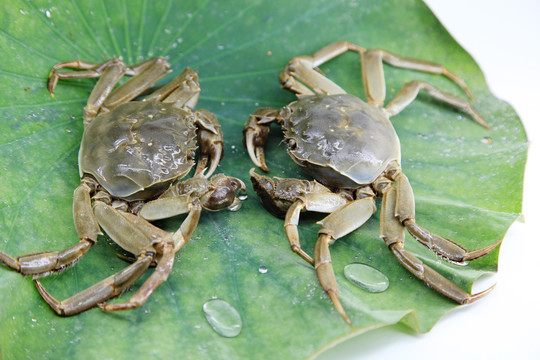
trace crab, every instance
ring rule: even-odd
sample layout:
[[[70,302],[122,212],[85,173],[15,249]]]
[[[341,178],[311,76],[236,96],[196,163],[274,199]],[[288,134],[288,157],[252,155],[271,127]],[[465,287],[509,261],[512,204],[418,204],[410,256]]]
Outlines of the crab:
[[[98,64],[77,60],[60,63],[54,66],[49,76],[48,89],[52,96],[59,79],[99,78],[89,98],[83,114],[84,130],[79,155],[81,183],[74,192],[73,207],[74,223],[80,242],[63,250],[43,252],[13,257],[0,251],[0,262],[26,276],[33,276],[39,293],[57,314],[67,316],[77,314],[97,306],[106,311],[135,309],[143,305],[156,288],[167,279],[173,267],[175,253],[185,245],[197,227],[202,209],[213,211],[224,209],[237,210],[241,204],[236,192],[246,190],[241,180],[221,174],[213,175],[223,154],[223,138],[217,118],[207,110],[194,110],[200,91],[197,73],[188,67],[178,76],[140,101],[133,100],[148,91],[153,84],[168,73],[169,63],[161,56],[129,67],[118,58]],[[47,292],[37,278],[61,271],[77,262],[97,241],[102,228],[114,242],[135,257],[125,257],[133,263],[124,269],[64,301],[59,301]],[[106,303],[111,299],[117,297],[145,273],[150,266],[155,266],[155,270],[128,301],[117,303]],[[173,233],[162,230],[149,221],[187,214],[178,230]],[[198,161],[194,177],[181,181],[195,165],[196,139],[200,147]],[[125,76],[132,77],[113,91],[114,86]],[[65,68],[75,69],[71,71],[58,71]]]
[[[475,294],[466,292],[428,266],[404,248],[405,229],[420,243],[448,261],[463,264],[486,255],[496,248],[500,242],[481,249],[470,251],[450,240],[431,233],[418,225],[415,220],[415,202],[412,188],[400,165],[400,142],[390,120],[414,100],[421,90],[438,100],[464,112],[480,125],[489,128],[484,119],[468,102],[422,81],[412,81],[404,85],[394,98],[385,106],[385,88],[383,62],[396,67],[443,75],[457,84],[472,99],[471,93],[464,82],[442,65],[403,57],[381,49],[367,49],[347,41],[339,41],[326,46],[309,56],[299,56],[291,59],[279,75],[282,87],[296,94],[298,99],[280,110],[259,107],[249,118],[244,129],[244,142],[252,162],[264,171],[268,171],[265,161],[264,148],[268,138],[271,123],[279,123],[282,128],[288,153],[293,161],[313,177],[313,181],[290,178],[272,178],[250,171],[253,186],[265,208],[274,215],[286,218],[283,226],[292,251],[314,267],[321,285],[346,323],[353,326],[339,299],[338,287],[332,266],[329,245],[362,226],[376,211],[375,197],[382,196],[380,235],[389,249],[406,269],[434,290],[460,304],[470,303],[486,295],[493,287]],[[367,102],[345,91],[323,75],[318,66],[348,51],[358,52],[361,58],[363,79]],[[313,258],[301,248],[298,230],[300,214],[303,210],[330,214],[321,220]]]

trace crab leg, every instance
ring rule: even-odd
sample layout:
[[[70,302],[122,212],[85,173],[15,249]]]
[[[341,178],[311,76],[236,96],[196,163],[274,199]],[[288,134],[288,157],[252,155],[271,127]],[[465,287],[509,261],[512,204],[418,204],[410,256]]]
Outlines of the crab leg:
[[[135,65],[131,67],[127,67],[123,61],[119,59],[112,59],[100,64],[96,64],[77,60],[60,63],[54,66],[50,73],[48,83],[48,89],[52,95],[59,79],[82,78],[91,78],[100,77],[100,78],[93,89],[83,113],[83,118],[86,125],[91,122],[100,110],[109,111],[120,104],[128,101],[137,96],[166,74],[167,70],[170,65],[165,59],[159,57]],[[113,88],[124,75],[135,76],[112,92]],[[83,71],[59,72],[57,71],[64,68],[73,68]]]
[[[297,254],[303,259],[313,266],[314,262],[313,258],[302,249],[299,238],[298,229],[298,224],[301,210],[305,210],[305,204],[302,200],[298,200],[288,209],[285,219],[284,226],[285,232],[291,248],[291,250]]]
[[[291,247],[292,251],[296,253],[302,258],[312,265],[314,265],[314,260],[301,248],[299,238],[298,227],[300,212],[305,210],[326,213],[332,213],[347,204],[348,200],[338,194],[330,192],[311,192],[301,196],[299,199],[294,202],[287,212],[285,218],[284,226],[287,237]]]
[[[278,118],[279,113],[276,109],[270,108],[259,108],[252,114],[250,116],[245,126],[244,133],[244,145],[247,149],[250,157],[254,164],[265,171],[269,170],[265,162],[264,152],[264,148],[268,139],[271,123],[279,121]]]
[[[191,237],[199,221],[201,210],[200,202],[196,200],[189,205],[189,213],[183,222],[179,230],[168,239],[163,241],[162,248],[160,250],[161,256],[153,273],[143,284],[139,289],[128,301],[120,303],[108,304],[100,303],[99,306],[103,311],[119,311],[139,308],[144,304],[156,288],[167,279],[172,269],[174,262],[174,255]],[[163,231],[147,223],[146,227],[150,226],[154,228],[156,233]],[[145,228],[145,232],[149,231]]]
[[[126,302],[110,304],[101,302],[97,305],[104,311],[116,311],[129,310],[138,308],[144,304],[156,288],[162,283],[166,281],[172,270],[174,263],[174,255],[175,253],[173,244],[168,243],[164,246],[162,258],[158,262],[156,268],[152,274],[132,297]]]
[[[124,75],[128,75],[132,76],[131,78],[117,88],[107,96],[103,103],[101,110],[104,111],[111,111],[119,105],[128,102],[141,94],[169,72],[168,69],[170,65],[163,57],[157,57],[126,69]]]
[[[97,242],[97,238],[101,233],[90,204],[90,195],[93,191],[91,183],[85,181],[77,188],[74,193],[73,211],[75,227],[79,237],[79,243],[66,249],[52,252],[50,251],[24,255],[14,258],[0,250],[0,261],[9,267],[26,276],[31,275],[35,277],[45,276],[51,272],[61,271],[68,267],[73,265]]]
[[[362,53],[363,78],[366,91],[366,95],[369,103],[378,107],[382,107],[385,97],[385,85],[383,67],[383,61],[395,67],[442,75],[445,76],[458,85],[466,93],[468,97],[472,99],[472,95],[465,82],[442,65],[417,59],[405,58],[382,49],[371,49]]]
[[[326,94],[343,94],[347,92],[323,75],[317,67],[326,62],[348,51],[355,51],[361,53],[366,50],[359,46],[345,41],[339,41],[326,46],[316,52],[310,56],[298,56],[290,60],[279,76],[282,87],[299,95]]]
[[[201,89],[198,80],[198,75],[196,71],[187,67],[182,73],[158,90],[154,92],[143,101],[152,101],[154,100],[171,103],[175,103],[175,106],[181,108],[185,106],[194,109],[197,103]]]
[[[138,216],[114,208],[98,200],[94,206],[96,215],[100,223],[109,236],[119,245],[129,252],[139,254],[136,261],[126,268],[79,293],[63,301],[59,301],[47,292],[40,282],[36,280],[38,290],[45,300],[57,314],[67,316],[74,315],[99,305],[104,311],[113,311],[139,308],[160,284],[167,279],[174,262],[174,253],[180,249],[190,238],[198,223],[201,211],[199,200],[194,200],[188,215],[177,232],[172,234],[158,228]],[[118,296],[142,276],[158,255],[160,255],[155,271],[145,282],[129,301],[116,304],[103,304],[108,300]]]
[[[40,283],[36,281],[38,290],[45,300],[57,314],[68,316],[78,314],[119,295],[144,274],[155,258],[156,251],[152,247],[152,242],[161,242],[163,238],[171,240],[171,235],[163,230],[156,228],[145,220],[134,215],[117,210],[101,201],[97,200],[94,205],[95,214],[100,224],[116,243],[133,254],[139,254],[136,261],[126,268],[79,293],[63,301],[59,301],[49,294]]]
[[[489,126],[479,113],[466,101],[459,98],[451,94],[444,92],[429,84],[421,81],[413,81],[405,84],[395,97],[385,108],[390,117],[402,111],[407,106],[416,98],[420,90],[426,91],[431,96],[460,110],[466,113],[473,118],[474,121],[489,130]]]
[[[336,309],[345,321],[352,327],[353,327],[340,302],[338,295],[338,287],[334,272],[332,267],[329,249],[329,245],[333,244],[336,240],[360,227],[372,216],[376,209],[373,197],[367,197],[349,203],[337,210],[333,212],[322,220],[317,223],[321,225],[318,235],[318,239],[315,246],[314,263],[320,284],[331,299]]]
[[[403,225],[395,215],[395,209],[398,205],[399,199],[398,191],[392,187],[388,187],[383,196],[381,208],[381,236],[385,241],[388,247],[393,253],[402,265],[416,277],[441,294],[461,304],[465,304],[473,302],[488,294],[493,288],[493,287],[476,294],[469,294],[457,286],[430,267],[426,265],[420,260],[403,248],[404,236]]]
[[[172,241],[168,241],[164,244],[161,257],[157,264],[156,268],[152,274],[129,300],[123,303],[107,304],[100,303],[99,306],[103,311],[116,311],[136,309],[142,306],[158,286],[167,280],[174,264],[174,255],[191,237],[197,226],[201,212],[201,207],[199,202],[195,201],[191,207],[188,215],[178,230],[173,236]]]
[[[413,190],[407,178],[403,173],[399,172],[395,177],[397,188],[397,199],[395,203],[395,215],[404,225],[412,236],[420,243],[444,258],[454,262],[462,263],[479,258],[488,254],[496,248],[502,241],[497,242],[485,248],[469,251],[464,248],[460,245],[450,240],[431,233],[415,223],[415,208]]]
[[[48,90],[54,98],[54,90],[56,86],[59,79],[82,78],[92,78],[99,77],[104,66],[112,60],[99,64],[93,63],[80,60],[74,60],[70,61],[64,62],[54,65],[50,72],[49,77],[47,84]],[[71,68],[81,70],[87,70],[85,71],[63,72],[57,72],[58,70],[64,68]]]
[[[138,214],[141,217],[149,221],[151,221],[168,218],[187,213],[189,210],[189,206],[192,198],[190,194],[184,194],[180,195],[176,193],[169,196],[162,196],[155,200],[150,201],[144,204]]]
[[[144,274],[151,264],[154,256],[151,252],[150,254],[142,253],[134,263],[117,273],[88,288],[69,298],[63,301],[59,301],[49,294],[38,280],[35,280],[36,285],[39,292],[44,299],[58,315],[68,316],[75,315],[90,309],[110,299],[118,296]]]
[[[120,303],[108,304],[100,303],[99,306],[103,311],[119,311],[139,308],[143,305],[158,286],[167,280],[174,264],[174,255],[190,238],[197,226],[201,211],[200,201],[196,200],[189,207],[189,213],[179,229],[173,236],[171,240],[165,242],[161,251],[161,256],[153,273],[143,284],[139,289],[128,301]]]
[[[159,251],[159,247],[162,246],[172,240],[174,245],[175,252],[179,250],[190,238],[197,226],[202,211],[199,199],[194,199],[187,205],[188,215],[184,220],[179,229],[174,233],[170,233],[155,226],[143,218],[114,208],[100,201],[96,201],[94,208],[98,221],[108,235],[120,246],[124,249],[133,254],[138,254],[147,249],[151,245]]]

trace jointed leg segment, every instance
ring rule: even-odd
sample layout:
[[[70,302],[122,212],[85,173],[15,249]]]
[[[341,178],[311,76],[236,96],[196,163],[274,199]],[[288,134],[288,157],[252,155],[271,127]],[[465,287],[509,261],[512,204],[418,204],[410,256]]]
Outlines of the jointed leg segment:
[[[100,201],[95,205],[97,217],[104,228],[114,241],[130,252],[139,254],[135,262],[117,273],[65,300],[59,301],[47,292],[40,282],[36,280],[36,285],[40,293],[54,311],[60,315],[71,316],[98,306],[105,311],[117,311],[137,308],[144,304],[155,289],[166,280],[172,269],[175,253],[188,241],[196,227],[200,216],[201,209],[199,201],[195,200],[192,205],[188,206],[189,211],[188,215],[177,232],[173,234],[161,230],[140,217],[114,208]],[[105,302],[120,295],[130,286],[141,277],[154,261],[157,261],[157,265],[153,273],[129,300],[121,303],[107,304]]]
[[[500,244],[500,241],[485,248],[468,251],[460,245],[450,240],[434,234],[420,227],[415,221],[415,212],[414,197],[412,188],[406,176],[401,172],[397,172],[393,177],[396,183],[396,199],[394,207],[395,216],[405,227],[408,231],[418,242],[427,247],[440,256],[452,262],[462,263],[479,258],[488,254]]]
[[[366,50],[359,46],[345,41],[340,41],[331,44],[319,50],[310,56],[299,56],[290,60],[288,64],[279,76],[282,87],[290,91],[299,95],[326,94],[343,94],[347,92],[323,75],[317,67],[326,62],[348,51],[355,51],[361,54]]]
[[[121,59],[112,59],[100,64],[93,63],[77,60],[60,63],[54,66],[50,74],[48,84],[48,89],[52,95],[59,79],[82,78],[100,78],[97,82],[88,100],[87,105],[84,110],[83,117],[85,125],[89,124],[100,111],[105,112],[113,110],[117,106],[131,100],[139,95],[168,73],[167,69],[171,66],[164,58],[159,57],[128,67]],[[115,86],[123,76],[131,76],[133,77],[113,91]],[[59,69],[70,68],[80,71],[57,72]]]
[[[144,253],[140,255],[135,262],[119,272],[63,301],[58,301],[48,293],[38,280],[34,280],[39,292],[45,300],[58,315],[69,316],[77,314],[92,308],[110,299],[120,295],[139,278],[141,277],[151,264],[154,257],[153,254]]]
[[[344,41],[340,41],[324,47],[310,56],[298,56],[292,59],[280,74],[280,81],[283,87],[299,95],[328,94],[342,94],[346,93],[343,89],[323,75],[317,67],[322,64],[348,51],[354,51],[359,53],[361,57],[363,82],[368,103],[380,108],[384,106],[386,91],[383,66],[383,62],[395,67],[445,76],[456,84],[472,99],[472,94],[463,80],[443,66],[438,64],[421,60],[403,57],[381,49],[365,49],[357,45]],[[396,114],[413,101],[420,90],[425,90],[432,96],[457,108],[468,114],[478,123],[487,128],[487,124],[473,107],[467,102],[447,93],[441,91],[429,84],[419,81],[414,81],[405,85],[398,95],[386,108],[387,112],[391,116]]]
[[[385,190],[383,197],[381,213],[381,236],[385,241],[388,247],[404,267],[419,279],[438,292],[447,297],[461,304],[471,303],[484,296],[492,290],[491,288],[479,293],[470,295],[424,263],[406,250],[403,247],[405,237],[404,228],[396,213],[395,209],[399,207],[399,200],[398,191],[395,187],[390,187]],[[442,237],[444,245],[447,249],[453,245],[458,245]],[[430,248],[436,252],[436,249]],[[458,247],[462,250],[465,249]]]
[[[75,227],[79,237],[79,243],[68,248],[58,251],[51,251],[22,255],[15,258],[1,251],[0,252],[0,261],[9,267],[26,276],[32,275],[34,278],[47,275],[52,272],[59,272],[74,264],[97,242],[97,238],[101,233],[99,226],[93,214],[90,202],[90,197],[94,190],[95,184],[92,180],[83,179],[81,185],[75,190],[74,195],[73,210]]]
[[[492,288],[476,294],[470,294],[460,288],[410,253],[404,248],[405,230],[409,231],[419,242],[446,259],[455,262],[464,262],[478,258],[491,252],[499,243],[477,250],[469,251],[452,241],[433,234],[417,225],[414,220],[415,216],[414,197],[409,181],[399,168],[399,164],[390,164],[385,173],[370,186],[358,189],[355,193],[336,193],[317,183],[293,179],[273,179],[250,172],[254,186],[266,207],[279,208],[283,206],[288,207],[285,217],[284,227],[291,249],[303,259],[314,266],[320,283],[331,299],[336,309],[348,324],[352,325],[339,299],[337,282],[332,266],[329,246],[338,239],[357,229],[368,220],[375,211],[375,191],[382,195],[381,218],[381,236],[398,261],[415,276],[443,295],[461,304],[470,303],[486,295]],[[313,258],[301,248],[298,230],[298,223],[301,211],[314,211],[330,214],[317,223],[321,224]],[[293,188],[298,189],[298,194],[293,194],[289,191]]]
[[[350,202],[332,213],[322,220],[317,223],[321,225],[318,235],[318,239],[315,246],[314,264],[320,284],[331,299],[336,309],[347,323],[352,327],[353,326],[348,317],[339,300],[338,293],[338,287],[334,272],[332,267],[329,249],[329,245],[333,244],[336,240],[360,227],[372,216],[376,209],[373,197],[367,197]]]
[[[468,102],[448,93],[442,91],[427,83],[419,81],[413,81],[405,84],[395,97],[385,108],[390,117],[399,113],[413,101],[414,101],[420,91],[421,90],[426,91],[431,96],[445,103],[458,109],[472,117],[475,122],[488,129],[490,128],[482,117]]]

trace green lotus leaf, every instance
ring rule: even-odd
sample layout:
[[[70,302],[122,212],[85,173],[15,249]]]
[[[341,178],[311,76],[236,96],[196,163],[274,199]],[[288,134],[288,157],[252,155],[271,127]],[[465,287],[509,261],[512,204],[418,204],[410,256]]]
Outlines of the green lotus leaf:
[[[491,126],[491,131],[480,127],[463,114],[424,95],[392,119],[402,145],[402,166],[415,191],[418,223],[473,250],[499,241],[521,211],[522,187],[527,145],[524,129],[512,107],[491,95],[482,73],[471,57],[456,43],[422,2],[413,0],[402,1],[244,0],[229,2],[213,0],[185,1],[37,1],[3,0],[0,9],[0,250],[14,256],[38,251],[63,249],[77,242],[71,211],[72,194],[79,182],[77,159],[82,130],[82,111],[95,79],[60,81],[53,99],[46,90],[46,80],[53,64],[74,59],[96,62],[119,56],[129,65],[157,56],[167,57],[174,71],[162,83],[189,66],[199,71],[202,92],[198,106],[216,113],[225,134],[225,156],[218,171],[249,182],[248,172],[252,165],[242,144],[242,129],[251,111],[262,106],[281,107],[294,100],[294,95],[280,88],[276,75],[292,56],[309,54],[334,41],[347,40],[369,48],[383,48],[401,55],[442,63],[466,81],[475,97],[474,105]],[[378,212],[360,229],[334,243],[331,249],[341,299],[356,329],[351,333],[318,283],[315,271],[291,251],[283,230],[283,220],[272,216],[263,209],[251,188],[239,212],[204,213],[192,240],[178,253],[172,274],[139,310],[108,314],[96,309],[68,318],[58,317],[38,294],[32,280],[0,266],[0,348],[3,359],[115,358],[260,359],[303,359],[333,341],[358,335],[373,328],[401,323],[418,332],[426,332],[456,304],[431,290],[402,267],[380,239]],[[122,251],[104,236],[72,269],[41,279],[44,286],[57,298],[65,299],[127,266],[115,253]],[[497,251],[464,267],[447,263],[408,237],[405,248],[469,292],[475,279],[497,269]],[[348,53],[320,67],[325,74],[352,94],[364,97],[358,54]],[[206,320],[202,305],[217,297],[234,307],[243,321],[238,337],[221,337]],[[390,287],[384,292],[370,294],[346,280],[342,269],[351,262],[373,266],[389,277]],[[463,97],[459,88],[444,77],[385,67],[388,99],[392,98],[407,80],[425,80],[446,91]],[[307,178],[287,155],[276,127],[266,150],[271,176]],[[316,239],[318,214],[303,214],[299,228],[302,246],[311,254]],[[173,232],[183,219],[173,218],[158,224]],[[126,299],[149,277],[147,273],[121,298]]]

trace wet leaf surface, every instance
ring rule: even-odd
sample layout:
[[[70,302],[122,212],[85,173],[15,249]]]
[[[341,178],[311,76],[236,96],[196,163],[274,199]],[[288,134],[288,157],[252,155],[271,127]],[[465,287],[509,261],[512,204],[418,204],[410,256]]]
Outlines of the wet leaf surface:
[[[284,106],[295,97],[280,88],[276,76],[292,56],[311,53],[334,40],[348,40],[369,48],[380,47],[402,55],[443,63],[467,81],[475,97],[475,106],[492,127],[489,131],[473,123],[468,117],[424,96],[393,119],[402,147],[402,165],[415,190],[418,222],[435,233],[454,239],[468,248],[479,248],[500,240],[521,209],[523,171],[527,145],[523,128],[513,108],[492,96],[476,63],[455,42],[423,3],[416,1],[237,1],[230,3],[215,1],[62,1],[54,2],[5,0],[0,11],[0,94],[0,250],[13,255],[45,250],[59,250],[77,242],[71,212],[72,192],[78,184],[77,154],[82,131],[82,109],[95,80],[75,80],[60,82],[53,100],[44,86],[52,64],[73,59],[101,62],[112,57],[122,57],[129,65],[159,55],[168,57],[176,74],[188,65],[199,71],[202,89],[199,106],[217,114],[225,133],[225,157],[219,170],[249,182],[250,161],[242,146],[241,132],[248,115],[259,106]],[[163,358],[178,357],[203,359],[274,358],[304,358],[350,331],[319,286],[315,272],[289,249],[280,220],[266,213],[251,190],[239,213],[205,213],[193,238],[177,255],[175,267],[169,278],[140,310],[110,314],[95,309],[69,319],[56,316],[39,296],[31,280],[0,267],[0,348],[4,359],[35,358]],[[375,214],[361,229],[335,243],[331,250],[343,303],[359,334],[373,328],[401,322],[417,331],[426,332],[455,304],[430,290],[400,266],[379,238],[379,214]],[[105,237],[73,268],[42,280],[45,287],[57,298],[66,298],[125,267],[126,263],[114,255],[121,250]],[[478,276],[497,269],[497,251],[465,267],[446,263],[408,237],[406,248],[466,290]],[[242,316],[242,331],[231,339],[217,334],[204,318],[203,305],[213,297],[227,301]],[[325,74],[353,94],[364,97],[357,54],[347,54],[321,67]],[[350,263],[364,263],[381,271],[390,280],[388,291],[369,293],[348,282],[342,269]],[[388,100],[409,80],[424,80],[462,97],[456,85],[441,77],[385,67]],[[286,154],[276,127],[266,152],[272,176],[306,178]],[[311,253],[316,237],[318,215],[305,214],[299,227],[303,247]],[[159,224],[173,231],[181,221],[178,217]],[[148,275],[134,284],[135,291]]]

